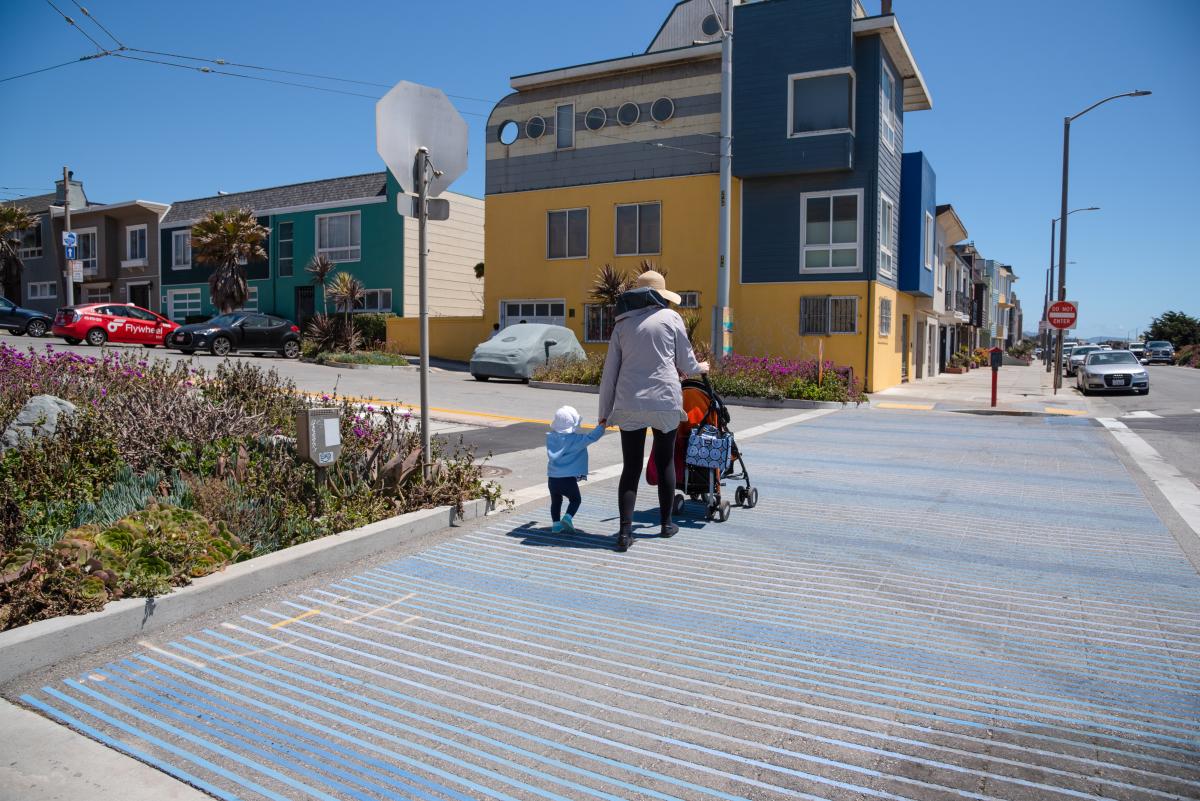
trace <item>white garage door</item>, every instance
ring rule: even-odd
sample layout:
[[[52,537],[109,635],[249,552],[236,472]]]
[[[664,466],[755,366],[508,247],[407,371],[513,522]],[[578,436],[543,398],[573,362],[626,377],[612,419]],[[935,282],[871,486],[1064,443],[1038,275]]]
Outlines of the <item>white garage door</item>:
[[[500,328],[521,322],[550,324],[562,326],[566,324],[565,307],[565,299],[522,299],[518,300],[501,300]]]

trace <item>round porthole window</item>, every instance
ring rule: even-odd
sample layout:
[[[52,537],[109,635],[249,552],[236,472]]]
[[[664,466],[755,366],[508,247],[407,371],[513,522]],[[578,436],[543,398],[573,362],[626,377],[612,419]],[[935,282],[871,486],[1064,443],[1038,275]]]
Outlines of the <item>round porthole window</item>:
[[[498,141],[504,145],[511,145],[517,139],[519,132],[519,126],[514,120],[506,120],[499,128],[497,134]]]
[[[703,19],[701,26],[703,34],[707,36],[716,36],[721,30],[721,25],[719,19],[714,15],[710,14]]]
[[[673,117],[675,110],[673,101],[669,98],[664,97],[657,100],[651,105],[651,116],[654,121],[660,123],[664,123]]]
[[[605,110],[600,107],[596,107],[589,110],[585,116],[585,125],[588,130],[593,131],[597,131],[603,128],[607,121],[607,116]]]
[[[541,138],[544,134],[546,130],[546,121],[541,116],[534,116],[527,121],[526,128],[526,134],[532,139],[536,140]]]
[[[637,123],[640,118],[640,110],[637,104],[630,102],[626,102],[619,107],[617,114],[618,122],[623,126],[631,126]]]

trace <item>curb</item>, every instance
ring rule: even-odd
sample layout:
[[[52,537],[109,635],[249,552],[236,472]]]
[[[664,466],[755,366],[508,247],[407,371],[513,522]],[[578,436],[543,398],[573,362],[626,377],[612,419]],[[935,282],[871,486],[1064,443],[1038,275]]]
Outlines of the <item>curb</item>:
[[[849,403],[816,401],[795,399],[779,399],[736,397],[723,397],[724,402],[728,405],[764,408],[793,409],[842,409],[853,404]],[[528,386],[532,388],[577,392],[591,394],[598,394],[599,386],[537,381],[529,381]],[[869,399],[858,405],[870,405]]]
[[[452,507],[446,506],[412,512],[234,564],[217,573],[194,580],[192,584],[155,599],[130,598],[112,602],[99,611],[38,621],[0,634],[0,686],[27,673],[150,632],[228,604],[236,603],[277,586],[383,552],[402,541],[428,534],[486,515],[490,510],[486,498],[463,502],[464,514],[458,518]]]

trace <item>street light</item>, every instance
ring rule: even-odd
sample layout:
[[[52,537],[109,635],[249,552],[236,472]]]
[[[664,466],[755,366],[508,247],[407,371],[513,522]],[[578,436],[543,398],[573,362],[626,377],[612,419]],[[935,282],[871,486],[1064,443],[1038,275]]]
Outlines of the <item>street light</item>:
[[[1067,259],[1069,162],[1070,127],[1072,122],[1103,104],[1119,98],[1148,96],[1152,92],[1148,90],[1136,90],[1119,94],[1100,100],[1078,113],[1064,118],[1063,159],[1061,200],[1061,229],[1059,241],[1058,301],[1066,300],[1065,270]],[[1063,333],[1061,329],[1057,333],[1056,344],[1055,365],[1061,365],[1063,344]],[[1056,367],[1054,374],[1055,393],[1061,385],[1061,369]]]
[[[1050,262],[1047,272],[1043,319],[1045,323],[1045,331],[1042,339],[1043,359],[1047,373],[1051,370],[1050,338],[1051,336],[1048,323],[1048,311],[1051,300],[1051,293],[1053,288],[1055,236],[1056,225],[1060,218],[1053,218],[1051,226],[1051,241]],[[1067,216],[1082,211],[1097,211],[1100,207],[1094,207],[1079,208],[1068,212]]]

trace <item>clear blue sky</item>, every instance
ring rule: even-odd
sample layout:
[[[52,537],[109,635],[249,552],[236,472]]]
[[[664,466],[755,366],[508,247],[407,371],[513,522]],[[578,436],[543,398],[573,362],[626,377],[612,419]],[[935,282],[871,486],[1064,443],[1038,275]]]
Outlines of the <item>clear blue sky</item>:
[[[1072,206],[1101,206],[1103,210],[1072,217],[1068,294],[1082,303],[1081,335],[1123,334],[1169,308],[1200,315],[1200,261],[1195,243],[1200,198],[1200,46],[1200,3],[1195,0],[1003,0],[895,0],[895,10],[932,93],[935,109],[906,116],[906,150],[924,150],[937,171],[939,202],[952,202],[984,255],[1013,264],[1029,320],[1039,318],[1049,247],[1049,220],[1058,214],[1062,118],[1109,94],[1148,87],[1153,97],[1111,102],[1073,125]],[[93,200],[172,200],[377,170],[372,100],[107,58],[0,84],[7,121],[0,129],[0,186],[49,190],[63,163],[72,166]],[[671,7],[671,0],[606,0],[602,3],[498,3],[479,0],[314,2],[310,0],[88,0],[87,8],[128,46],[348,77],[387,85],[402,79],[439,86],[451,94],[494,101],[507,92],[507,76],[643,51]],[[41,0],[3,0],[6,36],[0,55],[0,78],[72,59],[96,49]],[[453,188],[480,196],[483,184],[483,121],[492,103],[456,99],[471,125],[471,169]],[[380,87],[325,83],[329,86],[376,96]],[[70,0],[53,0],[72,16],[82,17]],[[0,188],[3,199],[27,192]],[[878,0],[866,0],[870,14],[878,11]],[[284,80],[307,79],[243,71]]]

